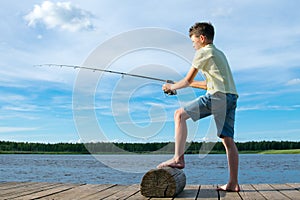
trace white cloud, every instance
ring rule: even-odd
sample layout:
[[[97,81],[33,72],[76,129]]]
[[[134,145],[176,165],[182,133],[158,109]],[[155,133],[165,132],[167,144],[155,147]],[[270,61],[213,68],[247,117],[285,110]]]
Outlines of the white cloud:
[[[0,133],[14,132],[27,131],[31,131],[36,130],[39,128],[33,127],[34,128],[30,127],[0,127]]]
[[[289,81],[288,81],[286,85],[290,86],[291,85],[300,85],[300,78],[296,78],[294,79],[293,79]]]
[[[21,105],[12,105],[2,106],[2,110],[9,111],[16,111],[23,112],[36,111],[38,107],[34,105],[29,105],[23,104]]]
[[[299,105],[289,105],[285,106],[279,105],[251,105],[249,106],[241,106],[237,108],[237,110],[238,112],[243,111],[264,111],[269,110],[286,111],[297,110],[299,107]]]
[[[60,2],[54,3],[50,1],[45,1],[40,5],[35,5],[33,10],[23,18],[28,22],[28,26],[35,27],[39,23],[45,25],[49,29],[59,28],[63,30],[74,32],[84,30],[92,30],[94,27],[91,21],[93,15],[89,12],[71,4],[71,2]]]

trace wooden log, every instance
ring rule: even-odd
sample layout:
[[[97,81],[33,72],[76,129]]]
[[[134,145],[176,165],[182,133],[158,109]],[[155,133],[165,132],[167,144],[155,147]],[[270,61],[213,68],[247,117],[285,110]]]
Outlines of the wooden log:
[[[184,188],[186,184],[186,177],[183,171],[183,170],[178,169],[169,167],[164,167],[166,168],[157,169],[153,169],[149,171],[143,176],[140,188],[141,190],[141,194],[146,197],[174,197],[181,192]]]

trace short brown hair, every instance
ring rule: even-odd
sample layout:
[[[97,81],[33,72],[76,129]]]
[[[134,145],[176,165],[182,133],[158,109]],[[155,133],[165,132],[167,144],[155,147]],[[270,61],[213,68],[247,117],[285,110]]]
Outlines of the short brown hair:
[[[189,36],[196,35],[194,36],[199,37],[201,35],[205,36],[208,39],[213,41],[214,37],[214,28],[212,24],[207,22],[196,22],[189,30]]]

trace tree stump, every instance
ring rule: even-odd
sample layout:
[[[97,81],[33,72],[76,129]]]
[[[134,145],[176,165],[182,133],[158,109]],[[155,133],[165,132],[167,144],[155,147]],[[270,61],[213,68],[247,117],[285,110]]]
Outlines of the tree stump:
[[[184,188],[186,184],[186,177],[183,171],[183,170],[178,169],[169,167],[164,167],[166,168],[157,169],[153,169],[149,171],[143,176],[141,184],[141,194],[146,197],[174,197],[181,192]]]

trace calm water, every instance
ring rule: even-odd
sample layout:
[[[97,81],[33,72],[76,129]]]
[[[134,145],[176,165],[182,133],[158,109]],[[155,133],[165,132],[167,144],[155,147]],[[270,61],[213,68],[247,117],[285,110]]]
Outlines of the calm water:
[[[154,167],[159,163],[171,157],[171,155],[100,155],[95,157],[90,155],[0,155],[0,181],[17,181],[52,182],[79,183],[101,184],[108,183],[127,184],[140,183],[142,177],[145,172]],[[300,182],[300,155],[250,155],[240,155],[240,163],[239,180],[241,184],[250,183],[283,183]],[[186,155],[186,167],[185,172],[188,184],[221,184],[226,183],[228,177],[226,155],[211,155],[201,158],[197,155]]]

